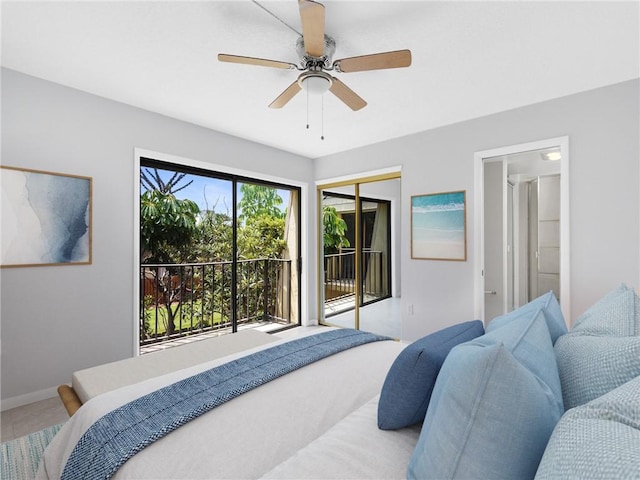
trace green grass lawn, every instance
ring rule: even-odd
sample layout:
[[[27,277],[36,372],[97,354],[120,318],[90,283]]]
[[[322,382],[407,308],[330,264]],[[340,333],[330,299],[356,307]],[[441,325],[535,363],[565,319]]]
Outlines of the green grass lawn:
[[[196,329],[205,326],[204,327],[222,323],[229,320],[227,316],[223,317],[220,312],[214,312],[213,317],[205,312],[204,315],[201,315],[201,306],[200,302],[193,302],[193,309],[194,315],[190,315],[191,309],[191,304],[184,306],[177,314],[174,320],[177,328],[178,324],[182,330]],[[159,305],[157,309],[153,306],[145,309],[145,316],[146,322],[150,328],[150,335],[160,334],[159,335],[166,333],[166,327],[168,315],[165,305]],[[178,308],[178,303],[171,305],[174,311]],[[157,318],[157,332],[156,329],[156,316]],[[203,325],[200,325],[201,320]]]

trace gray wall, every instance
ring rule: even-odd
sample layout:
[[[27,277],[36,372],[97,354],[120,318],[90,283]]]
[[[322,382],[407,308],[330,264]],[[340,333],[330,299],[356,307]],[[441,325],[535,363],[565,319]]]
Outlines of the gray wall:
[[[402,164],[402,339],[410,340],[456,322],[472,319],[474,315],[474,177],[473,156],[475,152],[568,135],[570,148],[571,310],[574,319],[605,293],[622,282],[637,287],[640,283],[640,222],[639,81],[635,80],[448,126],[318,159],[314,164],[316,178],[336,177]],[[468,262],[457,262],[414,260],[410,258],[410,199],[412,195],[463,189],[467,191],[467,226]]]
[[[474,317],[473,152],[567,135],[570,141],[571,237],[571,298],[574,317],[621,281],[637,287],[640,283],[639,116],[639,84],[637,80],[428,131],[313,161],[7,70],[2,70],[2,164],[94,177],[93,266],[40,267],[1,270],[1,363],[3,408],[52,395],[57,384],[68,382],[73,371],[133,355],[133,272],[134,147],[138,147],[208,163],[226,165],[266,175],[286,170],[289,179],[310,183],[310,199],[304,222],[308,227],[308,315],[315,318],[315,194],[312,180],[356,174],[402,164],[400,248],[402,297],[402,339],[409,340],[453,323]],[[467,189],[468,262],[441,262],[409,259],[410,195]]]
[[[133,272],[134,252],[134,147],[141,148],[196,160],[270,175],[274,172],[287,172],[288,178],[313,185],[311,160],[155,114],[11,71],[2,69],[2,164],[93,177],[93,264],[89,266],[63,266],[1,269],[1,396],[18,403],[56,394],[52,387],[70,381],[73,371],[132,356],[133,352],[134,308]],[[315,272],[313,262],[307,262],[307,272]],[[307,239],[315,246],[315,234],[311,233]],[[315,217],[315,209],[312,205],[308,212]],[[315,288],[309,288],[310,294],[315,296]],[[10,400],[2,408],[13,406]]]

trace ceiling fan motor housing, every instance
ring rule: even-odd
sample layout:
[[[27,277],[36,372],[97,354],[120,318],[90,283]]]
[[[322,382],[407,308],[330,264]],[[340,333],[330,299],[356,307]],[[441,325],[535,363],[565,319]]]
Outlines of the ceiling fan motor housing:
[[[301,35],[296,42],[296,50],[299,57],[302,68],[305,69],[312,67],[319,67],[322,69],[331,69],[332,65],[332,59],[336,49],[335,41],[333,38],[325,34],[324,37],[324,53],[322,57],[314,57],[307,54],[304,45],[304,39]]]

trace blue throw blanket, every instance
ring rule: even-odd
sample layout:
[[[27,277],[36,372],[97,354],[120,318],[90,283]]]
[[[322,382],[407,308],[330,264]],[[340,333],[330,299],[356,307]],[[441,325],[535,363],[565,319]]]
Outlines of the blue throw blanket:
[[[132,456],[155,441],[200,415],[244,393],[279,377],[323,358],[353,347],[390,338],[350,329],[340,329],[301,338],[266,349],[227,363],[179,381],[134,400],[110,412],[95,422],[81,437],[67,461],[61,478],[65,480],[76,479],[108,479]]]

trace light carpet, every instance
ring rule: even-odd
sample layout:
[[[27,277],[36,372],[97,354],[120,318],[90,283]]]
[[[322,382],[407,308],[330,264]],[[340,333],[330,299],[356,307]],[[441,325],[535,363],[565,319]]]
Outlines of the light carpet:
[[[31,480],[35,478],[41,456],[46,447],[62,426],[62,423],[25,436],[0,444],[0,478],[3,480]]]

